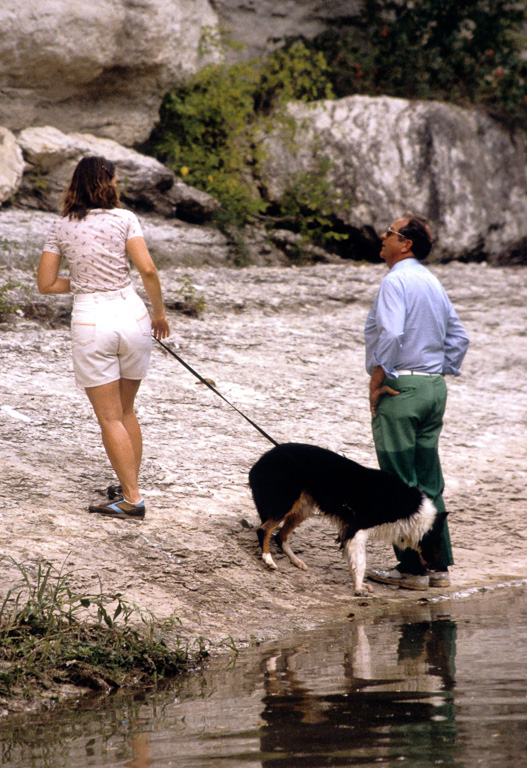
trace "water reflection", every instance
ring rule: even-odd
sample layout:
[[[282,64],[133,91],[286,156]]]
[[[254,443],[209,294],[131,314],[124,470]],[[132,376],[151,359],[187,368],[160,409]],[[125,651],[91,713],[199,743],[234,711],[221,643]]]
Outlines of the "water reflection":
[[[126,761],[123,765],[126,768],[148,768],[153,765],[153,761],[152,756],[148,733],[146,732],[138,732],[131,735],[130,745],[133,756],[131,760]]]
[[[120,696],[71,713],[0,723],[0,765],[27,768],[129,767],[227,768],[321,768],[325,766],[404,766],[423,768],[438,765],[461,768],[483,765],[517,768],[523,758],[527,717],[527,590],[509,589],[475,598],[417,606],[405,616],[366,622],[351,620],[293,636],[288,642],[270,643],[242,652],[234,664],[216,662],[202,672],[177,681],[170,689],[150,695]]]
[[[262,766],[273,768],[328,765],[341,766],[371,762],[390,765],[392,760],[405,760],[416,766],[423,755],[432,755],[444,765],[455,766],[456,739],[454,697],[456,623],[449,619],[433,620],[429,614],[416,621],[406,621],[400,625],[393,664],[384,646],[382,655],[377,655],[364,624],[356,623],[351,628],[348,647],[332,670],[325,665],[324,674],[337,681],[340,691],[320,691],[318,682],[295,648],[267,660],[267,670],[264,678],[263,719],[266,725],[261,730]],[[309,679],[317,686],[311,688]]]

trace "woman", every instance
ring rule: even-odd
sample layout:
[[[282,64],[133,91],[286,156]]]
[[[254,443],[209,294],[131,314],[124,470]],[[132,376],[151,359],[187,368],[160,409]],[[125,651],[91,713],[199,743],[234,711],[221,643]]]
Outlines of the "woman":
[[[77,385],[84,388],[98,419],[106,452],[121,485],[122,494],[102,506],[89,506],[89,511],[120,518],[144,518],[145,506],[138,487],[138,477],[142,454],[142,435],[134,410],[134,401],[142,379],[146,375],[152,346],[152,333],[158,340],[167,337],[169,333],[158,274],[147,248],[138,220],[133,213],[120,207],[114,165],[103,157],[83,157],[77,165],[63,203],[62,218],[53,224],[48,235],[38,268],[38,290],[44,294],[61,294],[73,292],[72,333],[73,363]],[[137,268],[152,307],[152,318],[131,284],[129,258]],[[59,277],[59,268],[63,256],[69,264],[70,278]]]

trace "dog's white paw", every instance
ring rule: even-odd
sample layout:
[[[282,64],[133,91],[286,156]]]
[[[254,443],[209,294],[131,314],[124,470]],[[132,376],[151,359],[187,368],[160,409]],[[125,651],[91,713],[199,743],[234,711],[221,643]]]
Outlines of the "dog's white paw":
[[[287,541],[282,543],[282,548],[283,552],[287,555],[293,565],[294,565],[300,569],[304,570],[308,570],[308,568],[304,561],[300,559],[297,555],[295,555]]]
[[[267,566],[271,569],[277,569],[277,567],[271,555],[263,553],[262,555],[262,559]]]

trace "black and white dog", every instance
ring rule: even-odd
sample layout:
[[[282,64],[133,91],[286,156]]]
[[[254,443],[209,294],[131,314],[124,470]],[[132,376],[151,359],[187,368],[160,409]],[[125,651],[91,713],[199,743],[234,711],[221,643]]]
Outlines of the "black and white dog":
[[[372,590],[363,584],[366,566],[366,544],[368,537],[395,544],[402,549],[409,547],[418,550],[423,564],[428,560],[424,538],[432,530],[437,517],[437,511],[431,500],[418,488],[408,486],[398,478],[380,470],[367,468],[336,453],[318,446],[296,443],[285,443],[273,448],[262,456],[250,470],[249,481],[256,507],[262,522],[258,530],[258,537],[264,562],[273,570],[276,565],[269,551],[269,543],[273,531],[282,523],[276,537],[278,544],[294,565],[302,569],[308,568],[304,562],[294,554],[288,542],[290,533],[313,513],[321,513],[333,519],[337,526],[339,538],[353,579],[356,595]]]

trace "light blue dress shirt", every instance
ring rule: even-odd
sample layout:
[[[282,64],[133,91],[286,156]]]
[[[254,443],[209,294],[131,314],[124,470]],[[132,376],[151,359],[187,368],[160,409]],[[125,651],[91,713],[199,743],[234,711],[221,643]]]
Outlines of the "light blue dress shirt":
[[[382,281],[375,301],[368,315],[365,328],[366,368],[371,376],[374,366],[382,366],[387,377],[396,378],[400,369],[439,374],[460,375],[460,367],[468,347],[469,339],[443,287],[437,278],[415,258],[406,258],[396,263]]]

